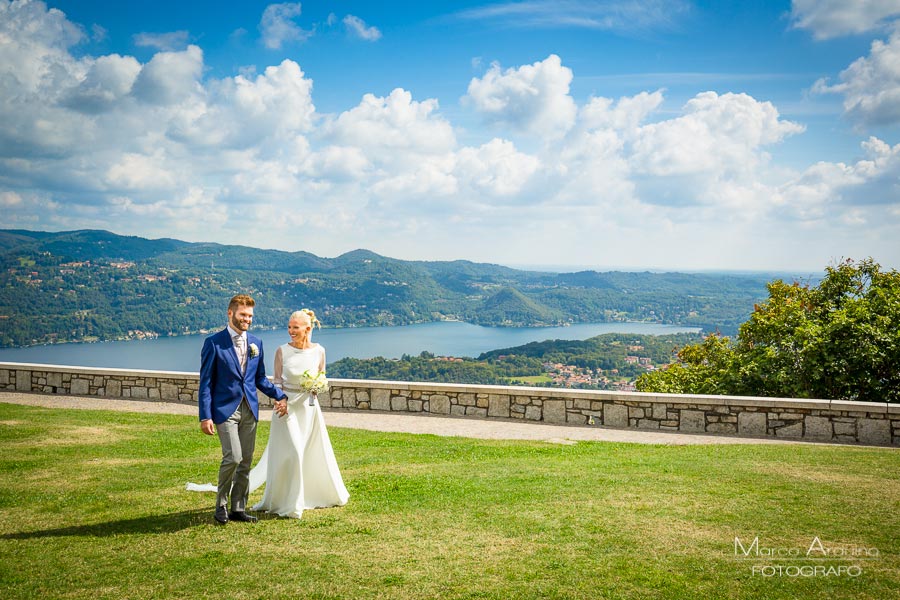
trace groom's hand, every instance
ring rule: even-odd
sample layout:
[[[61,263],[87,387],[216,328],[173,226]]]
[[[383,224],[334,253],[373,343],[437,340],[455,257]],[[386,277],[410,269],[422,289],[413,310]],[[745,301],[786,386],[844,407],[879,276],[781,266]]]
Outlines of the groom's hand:
[[[200,422],[200,427],[202,432],[208,435],[213,435],[215,432],[215,427],[213,421],[210,419],[205,419]]]

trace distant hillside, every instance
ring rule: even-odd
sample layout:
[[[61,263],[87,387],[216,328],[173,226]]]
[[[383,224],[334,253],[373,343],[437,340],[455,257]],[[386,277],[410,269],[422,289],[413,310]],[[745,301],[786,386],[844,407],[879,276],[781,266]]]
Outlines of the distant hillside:
[[[552,309],[528,297],[517,289],[510,287],[505,287],[485,300],[481,310],[481,317],[508,326],[526,326],[538,324],[554,324],[565,320],[565,313]]]
[[[245,291],[257,297],[257,327],[282,327],[291,311],[306,306],[316,309],[326,326],[396,325],[450,319],[495,326],[526,326],[631,320],[685,325],[731,333],[749,316],[754,303],[766,297],[766,276],[697,275],[678,273],[579,272],[562,274],[517,270],[495,264],[396,260],[361,248],[331,259],[309,253],[259,249],[243,246],[121,236],[105,231],[86,230],[55,233],[0,229],[0,347],[82,340],[119,339],[189,334],[222,326],[225,303],[232,294]]]

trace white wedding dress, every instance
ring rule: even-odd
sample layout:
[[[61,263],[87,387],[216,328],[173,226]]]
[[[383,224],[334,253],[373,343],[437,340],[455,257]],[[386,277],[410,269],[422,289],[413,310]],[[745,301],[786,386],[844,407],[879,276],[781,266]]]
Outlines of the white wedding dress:
[[[317,344],[308,349],[298,349],[286,344],[279,348],[282,361],[281,374],[276,367],[275,384],[283,389],[287,395],[288,414],[281,418],[273,412],[268,444],[260,460],[250,473],[249,491],[253,491],[266,484],[262,500],[253,506],[252,510],[267,511],[284,517],[301,518],[304,509],[345,505],[350,496],[343,482],[333,451],[318,400],[311,407],[308,402],[310,394],[301,388],[301,375],[305,370],[315,375],[324,361],[324,348]],[[214,485],[200,486],[188,483],[188,489],[196,491],[215,490]]]

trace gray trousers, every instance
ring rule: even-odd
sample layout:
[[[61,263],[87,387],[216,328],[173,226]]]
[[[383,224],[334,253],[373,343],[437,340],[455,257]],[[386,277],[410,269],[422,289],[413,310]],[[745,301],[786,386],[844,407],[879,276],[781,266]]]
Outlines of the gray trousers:
[[[249,475],[254,454],[257,424],[251,409],[244,398],[230,418],[216,427],[221,444],[223,456],[219,472],[216,506],[227,506],[229,495],[231,499],[231,511],[245,511],[249,492]]]

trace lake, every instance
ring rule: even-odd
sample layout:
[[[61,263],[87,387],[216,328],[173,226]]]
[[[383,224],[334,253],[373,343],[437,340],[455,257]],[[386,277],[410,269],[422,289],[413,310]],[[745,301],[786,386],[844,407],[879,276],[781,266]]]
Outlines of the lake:
[[[511,328],[486,327],[460,322],[438,322],[404,326],[327,329],[315,330],[313,340],[325,346],[329,364],[345,357],[368,358],[379,356],[399,359],[403,354],[416,355],[426,351],[439,355],[476,357],[483,352],[551,339],[581,340],[605,333],[627,333],[657,335],[700,331],[696,328],[644,323],[610,323],[578,324],[565,327]],[[161,338],[151,340],[60,344],[21,348],[0,349],[0,362],[14,362],[80,366],[198,372],[201,348],[206,335],[198,335]],[[251,331],[263,340],[267,371],[272,373],[275,348],[291,339],[285,330]]]

